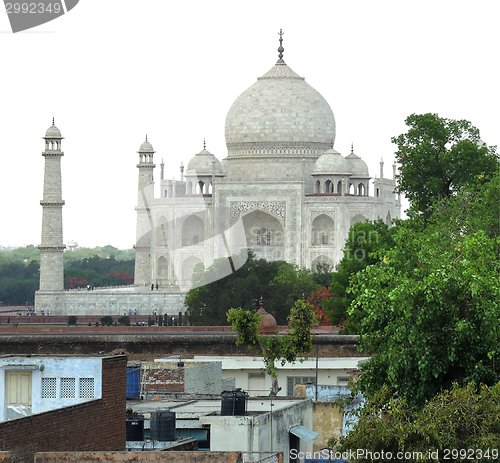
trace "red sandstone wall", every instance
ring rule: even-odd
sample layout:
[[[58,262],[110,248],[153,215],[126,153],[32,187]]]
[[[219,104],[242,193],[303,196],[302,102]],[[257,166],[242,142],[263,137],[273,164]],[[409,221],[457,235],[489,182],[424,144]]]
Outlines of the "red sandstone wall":
[[[34,461],[34,454],[38,452],[61,451],[118,451],[125,450],[126,373],[127,356],[123,355],[103,358],[102,362],[102,398],[89,402],[0,423],[0,451],[11,451],[10,463],[30,463]]]

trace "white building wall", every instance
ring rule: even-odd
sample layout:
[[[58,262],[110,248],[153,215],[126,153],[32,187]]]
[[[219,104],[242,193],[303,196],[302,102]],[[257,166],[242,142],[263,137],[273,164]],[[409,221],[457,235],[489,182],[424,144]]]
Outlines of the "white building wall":
[[[222,379],[225,380],[231,378],[235,378],[235,387],[248,392],[250,396],[262,396],[269,395],[272,384],[272,378],[268,374],[264,375],[264,390],[260,391],[250,390],[249,383],[250,375],[257,375],[261,373],[263,366],[263,361],[261,357],[231,356],[194,356],[193,361],[200,362],[214,362],[218,361],[222,363]],[[318,358],[318,384],[337,386],[339,383],[339,377],[344,377],[348,376],[348,372],[358,368],[358,362],[368,359],[365,357],[346,357],[344,358]],[[278,362],[277,369],[278,384],[282,388],[278,395],[281,396],[286,396],[287,382],[287,377],[306,377],[315,378],[316,374],[316,358],[310,358],[301,363],[298,361],[293,364],[286,364],[283,366]]]
[[[0,359],[0,421],[4,421],[6,417],[6,371],[31,371],[32,376],[31,393],[31,414],[40,413],[96,399],[102,397],[102,360],[98,358],[51,358],[29,357],[5,357]],[[89,386],[93,382],[93,397],[89,397]],[[72,386],[74,382],[74,393],[72,393]],[[46,385],[42,394],[43,383]],[[55,388],[48,385],[55,384]],[[88,381],[91,377],[94,381]],[[60,380],[64,379],[64,383]]]

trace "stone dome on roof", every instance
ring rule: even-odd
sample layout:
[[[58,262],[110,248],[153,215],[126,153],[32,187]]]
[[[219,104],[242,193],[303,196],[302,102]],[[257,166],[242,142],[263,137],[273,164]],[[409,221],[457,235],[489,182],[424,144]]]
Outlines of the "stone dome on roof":
[[[335,137],[335,121],[333,113],[329,105],[322,95],[318,92],[281,60],[236,99],[229,110],[226,119],[225,134],[229,155],[242,154],[250,152],[277,153],[305,154],[309,153],[318,154],[331,147]]]
[[[63,138],[59,129],[53,124],[47,130],[44,138]]]
[[[313,175],[330,175],[334,174],[339,175],[350,175],[351,173],[350,167],[346,159],[338,152],[335,149],[331,148],[320,156],[317,160],[315,166],[314,170]]]
[[[214,155],[204,148],[191,159],[188,164],[187,169],[186,175],[212,175],[212,161],[215,160],[215,175],[221,175],[222,173],[221,163]]]
[[[154,152],[154,150],[152,146],[147,140],[147,137],[145,141],[145,142],[142,143],[139,149],[139,152]]]
[[[365,162],[361,158],[351,151],[351,153],[345,158],[347,161],[353,177],[357,177],[370,178],[368,168]]]

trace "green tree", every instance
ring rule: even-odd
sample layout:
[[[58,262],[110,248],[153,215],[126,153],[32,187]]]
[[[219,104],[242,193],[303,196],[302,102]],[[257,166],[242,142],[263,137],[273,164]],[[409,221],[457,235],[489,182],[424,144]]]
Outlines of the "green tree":
[[[498,461],[500,441],[500,383],[490,387],[484,385],[479,387],[475,384],[471,383],[461,387],[454,383],[450,389],[441,392],[424,404],[421,410],[415,411],[400,397],[394,397],[386,386],[369,397],[363,407],[354,409],[346,414],[350,420],[358,419],[353,431],[339,439],[333,438],[329,441],[329,446],[334,447],[336,452],[348,452],[353,449],[364,449],[357,459],[348,459],[355,462],[389,461],[393,462],[424,461],[444,462],[453,461]],[[355,396],[337,402],[343,409],[351,403]],[[382,456],[382,451],[385,457],[378,458],[370,457],[368,452]]]
[[[255,311],[238,308],[229,309],[227,318],[234,332],[238,332],[237,345],[246,345],[255,352],[263,355],[264,367],[266,373],[273,377],[273,381],[270,396],[276,396],[280,390],[277,377],[276,363],[281,362],[282,366],[286,363],[294,363],[299,357],[299,361],[303,361],[305,356],[312,351],[312,341],[311,328],[314,314],[310,306],[306,302],[298,300],[290,311],[289,319],[289,328],[286,335],[261,335],[258,330],[263,316]]]
[[[435,114],[428,113],[422,115],[412,114],[405,121],[409,128],[407,133],[392,138],[393,143],[397,144],[396,160],[400,167],[397,179],[397,191],[405,194],[416,210],[428,214],[434,200],[451,196],[465,186],[471,185],[480,175],[491,174],[498,170],[498,156],[496,152],[496,147],[487,147],[480,139],[479,130],[467,121],[442,118]]]
[[[344,255],[332,276],[330,290],[334,297],[323,302],[323,309],[325,314],[334,326],[343,325],[343,334],[357,334],[359,330],[359,318],[354,313],[348,318],[348,310],[355,296],[347,291],[351,277],[369,265],[375,264],[378,260],[375,252],[391,248],[395,245],[394,236],[398,226],[389,227],[381,219],[373,222],[359,222],[350,227],[348,238],[344,247]]]
[[[69,316],[68,319],[68,325],[72,326],[76,326],[77,324],[77,317],[75,316]]]
[[[470,382],[492,385],[500,380],[498,364],[500,356],[499,255],[499,238],[486,232],[481,225],[491,223],[492,215],[498,217],[498,196],[485,191],[498,188],[498,177],[476,189],[463,190],[457,195],[433,204],[433,215],[425,220],[420,216],[416,216],[397,229],[394,248],[378,252],[379,262],[364,269],[353,277],[350,289],[355,297],[348,314],[358,316],[363,349],[369,354],[375,354],[363,367],[363,373],[358,382],[363,392],[371,394],[387,385],[393,393],[405,398],[409,406],[420,407],[443,388],[450,388],[454,380],[460,385]],[[485,212],[482,219],[467,212],[476,208]]]
[[[304,296],[306,297],[319,286],[310,270],[303,270],[292,264],[281,261],[270,262],[263,259],[257,259],[250,251],[248,261],[235,272],[222,279],[217,280],[207,285],[201,285],[189,291],[185,300],[186,310],[186,318],[191,325],[227,325],[227,311],[231,308],[237,306],[247,310],[256,308],[257,303],[261,296],[266,300],[266,308],[275,318],[278,324],[285,324],[290,311],[295,302]],[[213,279],[210,275],[222,273],[221,269],[226,265],[226,260],[215,261],[213,265],[205,270],[201,266],[195,269],[195,283],[199,284],[204,281]]]

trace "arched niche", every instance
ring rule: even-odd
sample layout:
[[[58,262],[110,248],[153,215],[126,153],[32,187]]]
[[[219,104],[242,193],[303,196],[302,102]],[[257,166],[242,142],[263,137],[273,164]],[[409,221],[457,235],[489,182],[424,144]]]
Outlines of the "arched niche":
[[[284,234],[283,227],[279,220],[270,214],[259,209],[246,213],[242,218],[248,247],[275,246],[284,246]]]
[[[203,264],[199,258],[195,256],[190,256],[182,262],[182,269],[181,273],[182,277],[182,284],[186,285],[192,282],[192,277],[195,267],[199,264]]]
[[[186,246],[197,245],[204,241],[204,224],[203,220],[199,216],[191,215],[184,220],[182,226],[182,246]]]
[[[327,256],[321,255],[312,260],[311,265],[312,270],[316,269],[333,269],[333,261]]]
[[[157,261],[157,278],[162,279],[167,279],[168,277],[168,263],[167,259],[163,256],[160,256]]]
[[[161,247],[166,247],[168,244],[168,223],[167,219],[163,216],[161,216],[157,222],[156,229],[155,228],[156,234],[156,246]]]
[[[357,214],[351,219],[350,226],[352,226],[357,223],[360,222],[364,222],[368,219],[366,217],[361,214]]]
[[[315,218],[312,222],[312,246],[325,246],[333,244],[334,222],[330,217],[324,214],[321,214]]]

